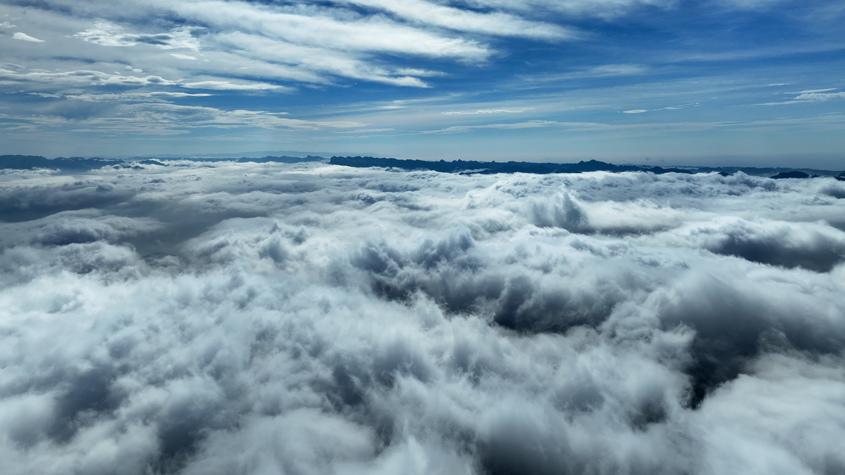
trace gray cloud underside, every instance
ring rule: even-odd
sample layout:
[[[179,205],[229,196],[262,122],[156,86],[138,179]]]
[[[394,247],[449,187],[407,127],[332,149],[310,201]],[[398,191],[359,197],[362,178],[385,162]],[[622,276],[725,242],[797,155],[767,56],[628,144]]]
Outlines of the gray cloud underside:
[[[461,176],[348,169],[322,165],[171,163],[135,171],[105,169],[71,177],[42,170],[0,174],[0,448],[4,474],[95,474],[556,473],[736,473],[833,474],[845,471],[840,442],[845,434],[845,230],[844,185],[831,179],[777,181],[747,176],[618,174]]]

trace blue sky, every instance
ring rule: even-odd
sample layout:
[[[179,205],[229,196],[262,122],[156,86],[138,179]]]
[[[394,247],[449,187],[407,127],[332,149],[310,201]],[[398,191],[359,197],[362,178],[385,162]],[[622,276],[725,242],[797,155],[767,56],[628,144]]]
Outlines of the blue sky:
[[[810,166],[845,169],[845,1],[754,0],[402,0],[270,1],[62,0],[2,1],[0,14],[0,152],[54,155],[130,155],[239,153],[273,151],[387,155],[407,158],[563,161],[598,159],[620,162]]]

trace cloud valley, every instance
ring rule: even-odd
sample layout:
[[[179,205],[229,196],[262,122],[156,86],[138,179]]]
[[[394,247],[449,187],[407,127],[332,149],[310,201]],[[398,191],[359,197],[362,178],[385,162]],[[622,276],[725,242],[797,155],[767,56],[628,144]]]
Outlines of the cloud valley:
[[[299,164],[169,161],[138,170],[107,167],[70,176],[45,170],[3,171],[0,181],[0,448],[6,473],[184,473],[188,474],[459,473],[650,473],[842,473],[845,463],[838,441],[845,435],[845,200],[845,185],[830,178],[779,181],[746,175],[618,173],[538,175],[463,175],[347,168],[319,163]]]

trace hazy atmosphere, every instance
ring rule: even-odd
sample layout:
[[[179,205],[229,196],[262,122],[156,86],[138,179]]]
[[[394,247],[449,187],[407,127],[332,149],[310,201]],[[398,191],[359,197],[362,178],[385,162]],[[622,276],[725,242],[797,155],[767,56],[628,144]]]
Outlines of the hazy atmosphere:
[[[782,0],[0,0],[0,475],[841,475],[845,473],[845,19],[845,2]]]

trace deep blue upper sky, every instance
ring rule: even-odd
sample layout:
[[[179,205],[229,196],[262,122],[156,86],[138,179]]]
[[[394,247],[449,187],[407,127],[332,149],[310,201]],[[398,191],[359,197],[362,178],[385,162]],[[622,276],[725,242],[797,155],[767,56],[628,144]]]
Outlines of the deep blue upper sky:
[[[57,155],[132,155],[238,153],[273,151],[390,155],[408,158],[567,161],[592,158],[623,162],[788,165],[845,169],[845,0],[340,0],[334,1],[4,0],[0,10],[0,152]]]

